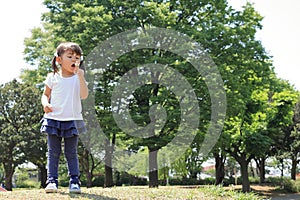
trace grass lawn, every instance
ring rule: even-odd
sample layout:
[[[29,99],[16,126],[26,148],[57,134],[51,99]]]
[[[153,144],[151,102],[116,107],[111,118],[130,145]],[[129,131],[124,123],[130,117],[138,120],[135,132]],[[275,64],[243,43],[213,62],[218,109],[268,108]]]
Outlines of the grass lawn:
[[[234,200],[238,199],[245,200],[264,199],[260,196],[256,195],[253,193],[245,194],[230,190],[213,186],[208,186],[197,188],[198,187],[165,186],[161,186],[158,188],[149,188],[146,186],[130,186],[126,187],[122,187],[104,188],[96,187],[88,189],[82,186],[82,194],[69,194],[67,188],[59,188],[59,193],[46,194],[43,189],[15,189],[11,192],[0,192],[0,199],[11,200],[39,200],[43,199],[48,200],[61,200],[66,199],[87,200],[91,199],[100,200],[115,200],[119,199],[126,200],[139,200],[137,199],[146,200],[168,200],[172,199],[181,200],[194,200],[198,199],[205,200]]]

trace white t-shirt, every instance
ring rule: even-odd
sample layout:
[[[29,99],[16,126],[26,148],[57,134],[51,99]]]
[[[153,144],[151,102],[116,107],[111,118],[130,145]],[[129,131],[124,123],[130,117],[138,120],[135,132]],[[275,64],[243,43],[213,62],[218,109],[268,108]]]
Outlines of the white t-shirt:
[[[45,113],[44,118],[52,119],[61,121],[78,120],[82,120],[82,113],[81,115],[82,110],[80,94],[80,84],[78,76],[75,74],[71,77],[66,78],[62,77],[57,73],[50,73],[44,82],[51,90],[50,104],[52,105],[53,112]]]

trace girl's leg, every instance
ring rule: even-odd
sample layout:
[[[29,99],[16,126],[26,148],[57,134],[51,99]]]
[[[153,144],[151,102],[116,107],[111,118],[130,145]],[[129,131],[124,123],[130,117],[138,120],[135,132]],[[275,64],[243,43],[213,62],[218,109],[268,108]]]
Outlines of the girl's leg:
[[[61,142],[62,138],[55,135],[52,135],[48,134],[48,178],[50,178],[56,180],[57,180],[58,176],[58,171],[59,159],[61,152]]]
[[[79,166],[77,150],[78,140],[78,136],[74,136],[69,138],[64,138],[65,145],[64,146],[64,151],[68,166],[68,173],[70,177],[75,179],[77,179],[73,181],[78,181],[79,174],[80,174],[79,170]]]

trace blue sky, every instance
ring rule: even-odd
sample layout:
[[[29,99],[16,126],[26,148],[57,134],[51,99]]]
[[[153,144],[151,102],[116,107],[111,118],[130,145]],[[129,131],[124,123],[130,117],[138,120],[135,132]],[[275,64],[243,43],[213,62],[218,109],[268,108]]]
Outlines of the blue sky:
[[[273,56],[273,62],[277,76],[288,81],[292,84],[300,91],[300,68],[298,60],[300,49],[300,0],[249,0],[260,14],[265,17],[263,21],[263,29],[257,33],[257,39],[261,40],[268,53]],[[47,11],[42,4],[42,0],[25,0],[19,1],[16,5],[16,1],[2,1],[0,9],[1,27],[1,32],[0,43],[2,48],[0,48],[2,58],[1,63],[0,84],[7,82],[19,76],[21,69],[28,67],[23,59],[23,49],[24,51],[23,41],[25,37],[30,37],[30,29],[40,26],[40,19],[41,13]],[[227,0],[234,8],[238,9],[248,1],[246,0]]]

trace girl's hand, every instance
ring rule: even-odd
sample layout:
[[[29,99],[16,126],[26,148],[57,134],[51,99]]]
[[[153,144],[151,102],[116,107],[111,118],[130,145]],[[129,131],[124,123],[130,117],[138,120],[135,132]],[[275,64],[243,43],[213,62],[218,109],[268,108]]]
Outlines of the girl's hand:
[[[84,70],[80,69],[77,70],[77,75],[80,77],[84,77]]]
[[[75,64],[75,68],[74,73],[78,75],[79,77],[83,77],[84,75],[84,70],[83,70],[79,68],[80,62],[76,62]]]
[[[43,107],[45,108],[43,108],[45,113],[53,112],[52,105],[50,104],[48,104]]]
[[[84,70],[79,68],[80,62],[76,62],[75,64],[75,68],[74,73],[77,74],[78,78],[79,78],[80,86],[80,98],[82,99],[86,99],[88,96],[88,92],[89,94],[88,90],[87,83],[84,76],[85,73]]]

